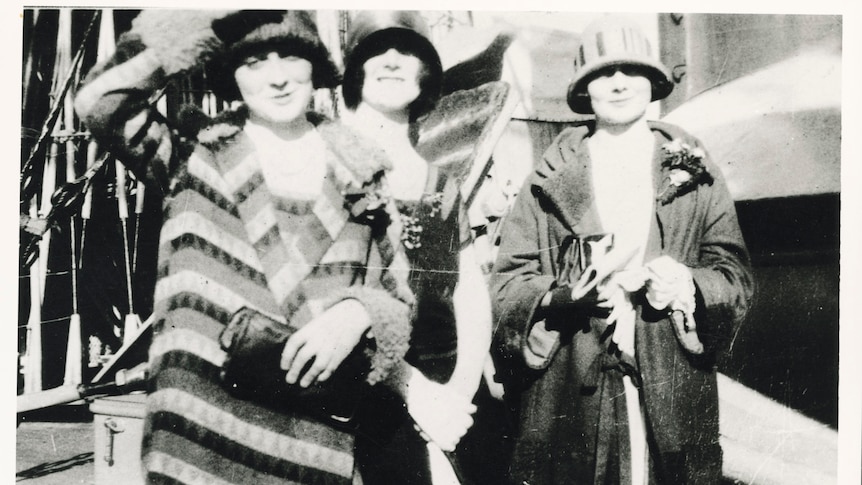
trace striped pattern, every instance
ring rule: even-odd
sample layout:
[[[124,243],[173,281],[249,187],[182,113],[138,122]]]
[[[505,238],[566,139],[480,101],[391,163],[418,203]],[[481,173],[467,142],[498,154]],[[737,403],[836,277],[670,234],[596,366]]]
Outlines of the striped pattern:
[[[450,183],[443,191],[442,218],[446,219],[453,208],[459,192],[466,206],[472,203],[472,198],[480,187],[491,164],[491,152],[511,113],[505,110],[509,87],[505,82],[490,82],[476,88],[454,92],[440,99],[435,110],[420,120],[419,137],[416,148],[417,152],[434,167],[440,169],[444,178]]]
[[[370,243],[374,249],[377,281],[366,280],[370,288],[386,289],[390,294],[407,295],[407,271],[395,269],[408,264],[402,250],[391,242],[400,238],[400,226],[393,224],[386,236],[371,242],[370,227],[349,222],[339,186],[346,174],[355,174],[330,147],[327,162],[329,172],[322,196],[310,201],[274,196],[266,185],[252,144],[240,131],[213,152],[197,149],[178,176],[172,195],[166,202],[166,220],[162,231],[155,308],[160,322],[149,354],[153,378],[147,408],[144,460],[149,480],[159,483],[261,483],[344,484],[353,482],[353,436],[283,410],[277,411],[232,398],[220,386],[218,374],[225,357],[216,340],[232,313],[247,306],[298,328],[331,305],[333,293],[360,280]]]
[[[474,89],[455,92],[441,99],[436,109],[420,121],[419,139],[416,148],[418,153],[432,164],[443,169],[447,176],[461,183],[470,171],[478,150],[500,113],[508,92],[507,86],[502,83],[489,83]]]
[[[341,194],[348,184],[361,187],[380,171],[391,167],[385,157],[339,125],[318,123],[317,129],[327,146],[325,163],[329,172],[321,195],[312,201],[273,195],[264,183],[258,157],[241,129],[249,113],[243,108],[225,113],[198,133],[196,146],[190,147],[147,103],[152,88],[164,81],[158,56],[134,38],[124,38],[117,47],[120,55],[94,69],[76,99],[76,109],[100,143],[166,196],[154,304],[154,336],[150,351],[150,382],[142,453],[148,481],[155,483],[220,484],[237,483],[353,484],[353,437],[284,409],[275,410],[233,398],[222,389],[218,376],[225,357],[217,338],[233,313],[245,306],[298,328],[344,297],[360,298],[370,315],[378,351],[372,358],[371,383],[387,379],[407,351],[413,297],[407,285],[409,267],[400,244],[400,226],[394,225],[371,242],[370,228],[349,220]],[[362,279],[369,247],[376,272]]]
[[[602,58],[623,55],[647,59],[652,58],[652,51],[651,44],[640,29],[633,26],[621,24],[611,26],[601,30],[585,32],[575,60],[576,71],[582,68],[589,63],[596,62]]]

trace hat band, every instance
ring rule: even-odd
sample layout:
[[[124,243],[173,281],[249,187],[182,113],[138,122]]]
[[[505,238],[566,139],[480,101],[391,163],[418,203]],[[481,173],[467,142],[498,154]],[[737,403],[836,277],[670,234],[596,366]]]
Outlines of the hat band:
[[[596,32],[591,42],[582,42],[580,46],[577,59],[578,63],[577,67],[581,68],[589,62],[608,56],[624,54],[631,56],[648,58],[652,58],[652,50],[648,39],[633,27],[624,27],[610,31],[602,31]]]

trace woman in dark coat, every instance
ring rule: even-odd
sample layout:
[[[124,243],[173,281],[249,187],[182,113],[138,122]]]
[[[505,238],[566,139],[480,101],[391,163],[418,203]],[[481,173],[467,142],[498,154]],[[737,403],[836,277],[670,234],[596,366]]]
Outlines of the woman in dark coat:
[[[678,127],[645,120],[648,103],[666,97],[673,88],[666,68],[654,58],[648,42],[638,27],[624,18],[607,16],[585,29],[575,60],[576,74],[567,94],[570,107],[577,113],[595,114],[595,120],[564,130],[554,141],[520,193],[512,213],[507,217],[492,282],[493,301],[498,328],[494,339],[497,361],[508,398],[519,408],[519,427],[509,475],[516,484],[649,484],[719,483],[722,457],[718,433],[718,402],[715,364],[750,305],[753,289],[747,252],[725,182],[697,141]]]
[[[416,299],[409,351],[405,357],[410,366],[409,389],[438,389],[435,401],[408,392],[405,409],[377,405],[375,411],[380,421],[392,426],[393,432],[388,439],[373,441],[361,436],[357,438],[357,460],[365,484],[414,484],[451,483],[440,478],[449,471],[444,460],[431,460],[426,440],[445,451],[453,451],[471,424],[475,407],[471,402],[478,387],[491,336],[491,314],[488,292],[475,256],[457,177],[422,157],[416,150],[415,132],[418,118],[429,113],[440,95],[443,73],[440,58],[429,38],[429,29],[418,11],[362,11],[353,18],[347,36],[344,81],[342,87],[345,104],[344,123],[382,149],[394,168],[386,175],[392,195],[397,202],[406,230],[402,238],[411,268],[409,282]]]

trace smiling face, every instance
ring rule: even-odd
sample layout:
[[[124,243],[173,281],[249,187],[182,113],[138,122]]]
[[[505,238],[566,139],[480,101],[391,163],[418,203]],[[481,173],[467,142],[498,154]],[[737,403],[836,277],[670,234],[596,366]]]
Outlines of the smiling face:
[[[312,64],[304,58],[280,53],[275,50],[265,50],[244,59],[234,73],[238,89],[243,100],[249,108],[250,115],[253,119],[272,124],[288,123],[297,119],[305,114],[313,95]]]
[[[643,117],[652,97],[652,83],[640,70],[626,66],[616,66],[604,69],[596,73],[592,80],[587,85],[587,92],[598,123],[608,125],[629,125]]]
[[[417,57],[407,54],[403,54],[394,48],[391,48],[381,54],[370,58],[363,64],[364,78],[362,89],[362,102],[381,112],[388,113],[406,112],[409,108],[410,104],[420,96],[420,78],[423,68],[423,64]]]

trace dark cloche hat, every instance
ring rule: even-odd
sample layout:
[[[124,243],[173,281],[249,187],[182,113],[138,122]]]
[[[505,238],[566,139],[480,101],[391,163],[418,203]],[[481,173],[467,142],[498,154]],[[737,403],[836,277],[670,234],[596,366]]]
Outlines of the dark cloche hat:
[[[239,94],[234,81],[233,72],[246,56],[265,46],[281,49],[308,60],[313,66],[312,76],[314,88],[331,88],[337,86],[340,81],[339,71],[332,60],[329,52],[321,40],[310,12],[302,10],[243,10],[213,21],[212,30],[224,45],[223,51],[210,62],[208,68],[213,88],[217,93],[229,99],[239,99]]]
[[[420,83],[421,94],[411,107],[414,117],[420,115],[432,107],[439,97],[442,81],[443,68],[439,55],[430,40],[430,31],[426,22],[417,11],[362,11],[353,18],[346,37],[345,50],[345,70],[342,88],[345,104],[349,108],[355,108],[360,103],[363,78],[362,67],[367,60],[393,47],[415,56],[424,63],[426,74]]]

